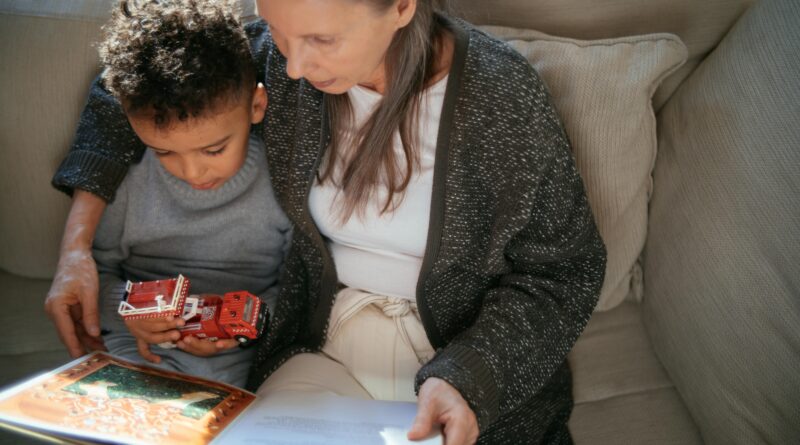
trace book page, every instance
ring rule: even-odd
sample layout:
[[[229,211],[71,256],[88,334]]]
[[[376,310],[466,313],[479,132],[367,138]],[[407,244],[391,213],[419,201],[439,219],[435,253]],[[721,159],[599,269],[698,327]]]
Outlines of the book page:
[[[134,364],[103,353],[95,353],[72,362],[54,371],[23,383],[0,393],[0,421],[18,429],[28,430],[56,437],[130,444],[207,444],[255,399],[254,394],[229,385]]]
[[[367,400],[344,397],[326,393],[283,391],[259,398],[222,433],[214,440],[213,444],[270,445],[397,445],[403,444],[440,445],[444,442],[438,430],[427,440],[410,442],[406,437],[416,415],[417,409],[416,403]]]

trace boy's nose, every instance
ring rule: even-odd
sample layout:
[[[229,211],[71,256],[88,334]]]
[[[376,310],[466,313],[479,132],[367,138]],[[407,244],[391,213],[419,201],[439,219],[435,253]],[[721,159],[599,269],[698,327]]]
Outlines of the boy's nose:
[[[202,178],[206,170],[200,163],[191,161],[187,161],[183,163],[182,168],[183,175],[185,180],[191,182]]]

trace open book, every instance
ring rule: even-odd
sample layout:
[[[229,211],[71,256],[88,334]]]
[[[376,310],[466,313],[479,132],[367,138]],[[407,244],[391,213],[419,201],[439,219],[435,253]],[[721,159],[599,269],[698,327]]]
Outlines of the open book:
[[[353,399],[329,394],[302,392],[281,392],[260,399],[254,394],[226,384],[131,363],[97,351],[52,371],[23,382],[0,393],[0,426],[23,433],[75,443],[176,444],[268,444],[349,445],[442,444],[442,437],[439,433],[423,441],[411,442],[405,438],[416,413],[416,403]]]

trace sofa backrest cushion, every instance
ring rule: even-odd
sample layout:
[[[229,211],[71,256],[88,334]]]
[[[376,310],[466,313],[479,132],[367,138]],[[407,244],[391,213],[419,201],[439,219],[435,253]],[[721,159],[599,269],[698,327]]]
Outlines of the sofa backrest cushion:
[[[688,62],[678,71],[664,81],[654,97],[655,109],[659,109],[679,84],[716,45],[738,18],[754,0],[647,0],[453,0],[451,2],[457,13],[475,24],[535,29],[553,35],[589,40],[654,33],[671,33],[677,35],[687,45],[689,52]]]
[[[598,227],[607,249],[608,257],[605,279],[597,309],[606,310],[616,306],[632,293],[634,297],[641,297],[641,281],[633,278],[642,276],[637,263],[646,238],[648,205],[652,182],[651,175],[656,156],[656,121],[651,102],[652,95],[663,79],[675,71],[686,61],[687,49],[675,35],[658,34],[586,41],[551,36],[536,31],[496,27],[482,27],[485,31],[504,39],[530,61],[546,84],[569,137],[578,168],[581,173]]]
[[[777,444],[800,443],[800,188],[800,79],[800,3],[795,0],[762,0],[749,11],[710,56],[680,88],[661,113],[659,124],[661,132],[645,257],[645,281],[644,318],[655,349],[695,419],[707,444]]]

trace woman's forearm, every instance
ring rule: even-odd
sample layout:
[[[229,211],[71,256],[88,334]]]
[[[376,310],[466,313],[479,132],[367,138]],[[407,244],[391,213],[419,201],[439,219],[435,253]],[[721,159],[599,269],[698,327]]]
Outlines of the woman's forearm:
[[[95,232],[106,206],[105,200],[87,192],[76,190],[65,227],[57,269],[45,302],[45,310],[55,325],[58,335],[73,357],[79,357],[87,350],[103,349],[103,344],[100,334],[98,304],[98,274],[91,250]]]
[[[101,198],[89,192],[79,190],[75,190],[71,208],[66,222],[61,244],[61,254],[63,255],[76,250],[81,250],[86,251],[91,249],[92,244],[96,230],[106,206],[106,202]]]

